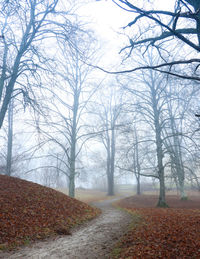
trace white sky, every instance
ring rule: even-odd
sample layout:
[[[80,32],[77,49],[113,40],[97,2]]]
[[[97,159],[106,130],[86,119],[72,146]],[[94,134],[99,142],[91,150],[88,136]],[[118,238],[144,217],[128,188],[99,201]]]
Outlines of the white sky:
[[[128,13],[121,9],[117,6],[111,1],[95,1],[83,6],[79,11],[80,14],[85,17],[86,22],[91,21],[91,27],[95,32],[98,38],[102,44],[102,48],[106,56],[103,60],[104,63],[111,63],[111,59],[114,65],[119,57],[119,53],[120,49],[124,44],[124,40],[128,39],[122,35],[118,34],[124,30],[120,29],[124,26],[126,26],[133,16],[133,14]]]
[[[93,0],[88,4],[84,4],[79,11],[80,15],[85,16],[85,21],[92,22],[91,27],[96,33],[98,39],[102,44],[102,50],[105,54],[103,59],[101,61],[101,65],[106,68],[109,64],[110,69],[116,65],[121,61],[119,53],[120,49],[129,44],[129,40],[126,36],[118,33],[123,33],[122,27],[126,26],[128,23],[134,19],[134,13],[128,12],[122,9],[110,0],[104,1],[106,0],[97,1]],[[161,9],[165,8],[165,10],[171,10],[174,6],[174,0],[169,0],[166,2],[158,0],[154,0],[152,4],[155,4],[156,8]],[[145,2],[145,7],[148,3],[144,1],[135,1],[141,5]],[[151,6],[151,0],[149,4]],[[132,30],[133,28],[129,29]]]

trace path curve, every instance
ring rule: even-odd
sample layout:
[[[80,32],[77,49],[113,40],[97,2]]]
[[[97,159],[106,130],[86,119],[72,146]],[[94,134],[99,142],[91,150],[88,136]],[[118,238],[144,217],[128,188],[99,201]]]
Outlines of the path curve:
[[[29,258],[36,259],[55,259],[59,258],[64,259],[104,259],[109,258],[109,254],[112,249],[114,245],[126,231],[131,221],[131,216],[127,213],[121,210],[116,209],[111,204],[121,198],[114,198],[116,199],[107,200],[95,203],[94,205],[102,210],[102,214],[98,217],[89,222],[85,223],[80,227],[72,231],[72,236],[60,236],[53,240],[48,240],[34,243],[34,245],[23,248],[16,252],[4,253],[0,254],[0,258],[17,259],[25,259]]]

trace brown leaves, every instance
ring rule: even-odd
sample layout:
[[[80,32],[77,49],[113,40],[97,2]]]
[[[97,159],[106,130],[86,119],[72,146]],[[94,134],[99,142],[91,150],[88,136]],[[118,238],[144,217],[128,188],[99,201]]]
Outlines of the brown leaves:
[[[0,175],[0,247],[7,248],[25,243],[26,239],[30,240],[41,239],[56,234],[70,234],[69,229],[73,226],[96,216],[99,212],[99,211],[82,202],[71,198],[61,193],[34,183],[11,177]]]
[[[134,215],[140,215],[140,223],[135,226],[134,225],[121,242],[120,247],[122,248],[121,253],[119,258],[200,258],[200,209],[194,209],[194,203],[191,202],[193,209],[169,208],[165,209],[153,208],[131,208],[131,197],[120,202],[120,206],[124,208],[128,207],[128,211]],[[187,206],[185,202],[179,201],[177,197],[175,202],[175,198],[174,196],[168,201],[174,206],[181,207],[181,203],[183,207],[188,207],[189,207],[190,201],[187,201]],[[132,204],[136,204],[137,195],[136,197],[132,197]],[[140,199],[140,207],[142,207],[141,199],[145,200],[143,206],[146,202],[143,195],[143,198],[137,197]],[[199,202],[200,207],[200,198],[198,198]]]

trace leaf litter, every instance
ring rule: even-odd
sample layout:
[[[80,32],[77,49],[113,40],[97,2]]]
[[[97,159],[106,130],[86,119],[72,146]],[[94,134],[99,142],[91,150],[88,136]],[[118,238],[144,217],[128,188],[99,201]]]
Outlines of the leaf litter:
[[[20,179],[3,175],[0,175],[0,250],[11,249],[21,245],[26,244],[34,240],[38,240],[59,234],[70,235],[70,229],[74,226],[80,224],[85,221],[93,218],[100,214],[100,210],[92,207],[82,202],[72,198],[62,193],[35,183],[30,182]]]
[[[133,215],[133,218],[137,219],[130,229],[123,238],[116,248],[120,252],[112,258],[129,259],[137,259],[169,258],[180,259],[189,258],[200,258],[200,199],[198,196],[190,197],[190,200],[186,201],[180,201],[177,196],[173,195],[167,197],[167,201],[171,208],[154,208],[158,197],[153,195],[149,196],[141,195],[143,196],[135,196],[127,198],[119,202],[118,205],[126,210]]]

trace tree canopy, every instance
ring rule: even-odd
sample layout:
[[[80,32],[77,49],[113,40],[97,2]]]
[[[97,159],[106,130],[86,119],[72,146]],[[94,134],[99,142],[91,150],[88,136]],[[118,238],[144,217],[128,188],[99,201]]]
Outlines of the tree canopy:
[[[134,56],[134,52],[139,49],[145,54],[149,48],[154,48],[158,53],[162,59],[163,62],[149,66],[146,65],[122,71],[119,72],[124,73],[133,72],[139,69],[152,69],[185,79],[200,81],[200,77],[198,73],[200,58],[199,59],[200,45],[200,0],[175,0],[163,5],[160,10],[160,1],[155,0],[153,1],[141,1],[119,0],[111,0],[126,12],[132,12],[134,17],[123,29],[128,31],[129,43],[121,49],[120,53],[125,53],[126,57]],[[184,65],[192,65],[192,72],[188,73],[183,71]],[[182,48],[177,56],[177,47],[181,46]],[[174,69],[179,66],[179,69]]]

